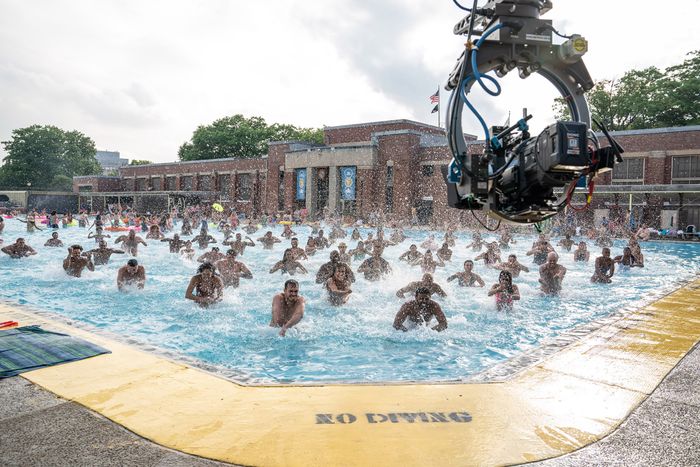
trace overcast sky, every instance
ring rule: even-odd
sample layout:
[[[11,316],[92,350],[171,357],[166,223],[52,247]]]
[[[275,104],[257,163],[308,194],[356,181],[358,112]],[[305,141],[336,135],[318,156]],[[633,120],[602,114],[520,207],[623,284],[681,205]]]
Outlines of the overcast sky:
[[[449,0],[160,0],[0,0],[0,141],[9,140],[13,129],[39,124],[80,131],[94,139],[98,149],[121,151],[121,156],[162,162],[176,160],[178,147],[190,138],[196,127],[228,115],[262,116],[268,121],[307,127],[331,126],[392,119],[408,119],[438,124],[428,98],[446,79],[463,47],[463,38],[452,35],[452,27],[464,14]],[[585,61],[594,79],[616,78],[630,70],[654,65],[661,68],[682,62],[689,50],[700,49],[700,0],[659,1],[641,0],[554,0],[554,9],[546,15],[563,34],[579,33],[590,41]],[[522,81],[513,73],[503,80],[504,93],[498,98],[486,98],[476,89],[474,101],[490,124],[502,124],[511,110],[517,116],[525,105],[534,115],[533,132],[537,132],[552,118],[551,103],[557,92],[539,76]],[[465,130],[481,135],[475,120],[465,116]],[[443,89],[442,100],[446,109],[447,95]]]

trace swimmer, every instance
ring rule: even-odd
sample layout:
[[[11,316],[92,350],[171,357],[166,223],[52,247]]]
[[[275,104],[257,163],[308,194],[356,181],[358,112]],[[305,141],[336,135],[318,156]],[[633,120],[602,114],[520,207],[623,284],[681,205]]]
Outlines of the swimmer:
[[[280,235],[285,238],[289,238],[293,237],[297,235],[296,232],[292,231],[291,226],[285,223],[283,231],[284,232]]]
[[[444,242],[445,244],[446,242],[449,247],[454,247],[456,243],[456,241],[454,235],[454,231],[452,228],[448,228],[444,236]]]
[[[517,261],[517,257],[514,253],[508,256],[508,262],[498,264],[493,267],[496,269],[509,272],[513,278],[517,278],[522,270],[524,272],[529,272],[529,268],[526,267]]]
[[[634,234],[629,240],[628,245],[630,248],[636,264],[636,267],[644,267],[644,258],[642,253],[641,248]]]
[[[571,238],[571,234],[566,234],[564,239],[561,239],[558,243],[559,246],[563,246],[566,251],[570,253],[572,245],[575,243]]]
[[[267,231],[263,237],[258,238],[259,243],[263,244],[263,249],[272,250],[275,243],[281,243],[281,240],[278,238],[273,236],[271,231]]]
[[[346,277],[350,282],[355,282],[355,276],[351,269],[347,264],[340,261],[340,254],[337,250],[333,250],[330,254],[330,261],[322,265],[316,275],[316,283],[320,284],[326,282],[331,277],[336,269],[343,269]]]
[[[383,252],[383,248],[379,247],[375,247],[370,258],[367,259],[359,266],[358,271],[364,273],[365,280],[372,281],[377,281],[387,274],[391,273],[392,269],[388,262],[380,256]]]
[[[574,252],[574,261],[579,262],[589,262],[590,253],[587,249],[587,245],[584,241],[580,241],[578,247]]]
[[[272,303],[272,316],[270,324],[271,327],[280,327],[279,335],[284,337],[288,329],[297,324],[303,317],[305,305],[305,301],[303,297],[299,295],[299,284],[296,280],[290,279],[284,283],[284,291],[274,296]]]
[[[438,257],[436,262],[433,258],[432,251],[428,250],[423,255],[421,259],[411,263],[412,266],[419,265],[423,273],[434,273],[437,266],[444,267],[445,265],[439,257]]]
[[[322,228],[318,231],[318,235],[315,239],[316,247],[318,249],[324,249],[329,247],[330,243],[327,237],[324,236],[324,232]]]
[[[108,263],[110,258],[112,254],[122,254],[126,253],[122,250],[108,248],[107,242],[103,240],[99,242],[98,248],[90,250],[86,252],[92,258],[94,265],[103,265]]]
[[[222,259],[226,256],[220,252],[218,247],[213,247],[210,251],[205,253],[198,258],[197,257],[197,262],[202,263],[208,262],[214,264],[218,261]]]
[[[539,270],[540,274],[539,282],[541,287],[542,292],[546,295],[558,295],[562,287],[562,282],[567,270],[564,266],[557,264],[558,260],[558,255],[554,252],[550,252],[547,256],[547,262],[541,266]]]
[[[237,251],[238,256],[244,255],[246,247],[255,247],[255,242],[251,238],[247,236],[243,240],[240,233],[237,233],[235,237],[235,241],[231,242],[225,241],[224,240],[223,245],[229,246]]]
[[[328,298],[330,303],[335,306],[339,306],[347,302],[352,291],[350,287],[351,282],[347,275],[346,268],[340,267],[336,267],[333,272],[332,276],[327,279],[325,283],[325,286],[328,292]],[[339,263],[339,265],[344,265],[344,263]]]
[[[183,257],[188,260],[192,260],[194,259],[195,251],[192,247],[192,241],[188,240],[184,242],[184,247],[180,250],[179,254]]]
[[[26,244],[24,238],[17,238],[15,243],[8,245],[4,247],[0,250],[4,253],[15,259],[36,255],[37,253],[33,248]]]
[[[352,261],[352,257],[351,256],[347,251],[347,244],[344,242],[340,242],[338,245],[338,251],[340,255],[340,260],[341,262],[349,265]]]
[[[0,234],[2,233],[5,227],[5,222],[1,215],[0,217]]]
[[[437,243],[433,234],[430,234],[428,238],[428,239],[421,243],[420,247],[427,250],[432,251],[436,251],[440,248],[439,247]]]
[[[252,279],[253,277],[251,272],[244,263],[237,261],[237,252],[233,249],[229,249],[223,259],[217,261],[215,265],[221,275],[222,280],[225,287],[232,287],[237,288],[240,284],[240,278]]]
[[[525,254],[528,256],[533,256],[533,263],[538,265],[542,265],[547,262],[548,254],[554,251],[554,250],[546,239],[544,235],[540,233],[539,239],[534,242],[531,249]]]
[[[430,299],[430,292],[428,288],[421,287],[416,290],[415,295],[415,299],[405,303],[401,307],[394,320],[393,327],[397,330],[407,332],[408,328],[404,324],[407,318],[413,325],[424,325],[428,326],[433,317],[437,318],[438,324],[430,329],[439,332],[445,330],[448,326],[446,318],[439,304]]]
[[[308,260],[308,257],[305,251],[299,245],[298,238],[291,238],[291,247],[289,248],[292,252],[294,259],[298,261],[301,259]]]
[[[253,224],[253,220],[249,219],[247,225],[243,227],[243,230],[249,235],[251,235],[257,232],[258,228],[257,226]]]
[[[79,245],[73,245],[68,248],[68,256],[63,262],[63,268],[69,276],[80,277],[82,272],[86,267],[89,271],[95,271],[94,265],[89,254],[83,254],[83,247]]]
[[[595,270],[593,275],[591,278],[591,282],[596,283],[612,283],[611,279],[615,271],[615,261],[610,256],[610,249],[605,246],[602,250],[602,256],[598,257],[595,262]]]
[[[480,254],[474,258],[475,262],[483,259],[486,266],[495,266],[496,264],[501,262],[500,254],[497,242],[492,242],[487,244],[486,245],[486,251]]]
[[[202,307],[208,306],[222,300],[224,287],[221,279],[216,275],[214,266],[210,263],[203,263],[198,267],[196,275],[192,277],[186,291],[185,298],[194,301]]]
[[[89,239],[93,238],[95,239],[95,243],[99,243],[101,241],[106,238],[111,238],[111,236],[103,233],[103,228],[101,227],[97,227],[94,235],[92,232],[89,232],[87,238]]]
[[[505,229],[501,235],[499,239],[499,246],[502,248],[506,249],[510,248],[510,244],[515,242],[512,237],[509,230]]]
[[[474,287],[475,285],[479,287],[484,287],[485,283],[482,279],[478,274],[472,272],[474,264],[473,260],[466,260],[463,264],[464,272],[458,272],[447,278],[447,281],[450,282],[455,279],[458,279],[458,285],[462,287]]]
[[[121,243],[124,250],[133,256],[136,257],[138,253],[138,245],[142,244],[147,247],[147,243],[140,237],[136,235],[136,231],[132,230],[126,235],[121,235],[115,240],[115,244]]]
[[[612,247],[613,243],[612,239],[610,237],[607,232],[604,232],[596,239],[595,244],[596,246],[607,247]]]
[[[269,271],[270,275],[271,274],[279,270],[281,270],[283,274],[287,273],[291,275],[295,275],[298,272],[305,274],[309,272],[306,269],[302,264],[295,260],[291,249],[286,249],[283,255],[283,259],[275,264]]]
[[[623,266],[630,267],[641,267],[636,261],[635,257],[632,255],[632,251],[630,247],[625,247],[623,250],[623,255],[619,255],[615,257],[613,261]]]
[[[163,242],[167,242],[169,245],[169,253],[178,253],[185,243],[186,242],[180,239],[180,235],[176,233],[173,236],[173,238],[163,238],[159,241]]]
[[[474,232],[472,236],[472,243],[466,246],[466,248],[472,248],[473,251],[480,251],[482,248],[484,242],[483,241],[480,234],[478,232]]]
[[[149,229],[147,236],[146,234],[146,239],[151,239],[160,240],[164,238],[165,237],[162,233],[159,226],[157,225],[151,225]]]
[[[200,249],[206,249],[210,243],[217,243],[216,239],[213,236],[209,235],[207,230],[201,229],[199,234],[192,239],[193,243],[197,243]]]
[[[351,240],[362,240],[361,234],[357,228],[354,228],[351,234]]]
[[[406,238],[406,237],[403,230],[399,227],[395,228],[390,237],[390,241],[395,244],[402,243]]]
[[[355,249],[349,251],[348,254],[351,255],[352,259],[357,261],[362,260],[364,260],[367,254],[369,254],[369,253],[365,248],[364,242],[360,240],[357,245]]]
[[[34,212],[28,213],[25,220],[19,219],[21,218],[16,217],[16,221],[17,220],[26,224],[26,229],[28,233],[33,233],[35,229],[40,231],[43,230],[36,225],[36,218],[37,214],[35,210]]]
[[[422,259],[422,254],[418,250],[416,244],[411,244],[408,250],[399,256],[399,260],[409,262],[407,263],[412,264]]]
[[[135,285],[139,289],[143,289],[146,281],[146,275],[144,267],[138,264],[138,260],[131,258],[133,259],[128,260],[126,265],[119,268],[117,276],[117,285],[119,291],[124,291],[125,287]]]
[[[491,296],[495,295],[497,309],[500,311],[505,310],[511,310],[513,305],[513,301],[520,300],[520,294],[517,285],[512,283],[512,275],[507,271],[502,271],[499,275],[499,282],[491,287],[487,295]]]
[[[439,259],[444,262],[449,261],[451,261],[451,259],[453,252],[449,247],[448,243],[444,242],[442,246],[439,250],[437,250],[436,254]]]
[[[317,250],[316,240],[314,236],[309,236],[307,240],[307,243],[305,247],[305,254],[306,252],[307,256],[314,256]]]
[[[434,281],[433,274],[427,273],[423,275],[422,280],[418,281],[413,281],[396,292],[396,296],[401,299],[405,298],[405,294],[408,293],[415,294],[415,291],[421,288],[427,289],[431,295],[436,294],[442,297],[446,297],[447,295],[445,291],[436,283]]]
[[[188,217],[185,217],[182,224],[181,229],[181,235],[186,236],[192,235],[192,226],[190,221]]]
[[[51,238],[45,242],[44,246],[51,247],[63,247],[63,243],[58,237],[58,232],[53,232]]]

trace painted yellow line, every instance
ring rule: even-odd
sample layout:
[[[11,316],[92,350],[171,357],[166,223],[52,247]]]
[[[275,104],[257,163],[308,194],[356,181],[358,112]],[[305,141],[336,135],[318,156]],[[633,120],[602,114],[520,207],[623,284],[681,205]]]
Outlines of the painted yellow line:
[[[626,317],[598,330],[505,382],[480,384],[347,385],[254,387],[242,386],[207,373],[72,327],[68,331],[112,350],[112,354],[26,373],[24,377],[67,399],[72,400],[102,414],[133,431],[164,446],[205,457],[246,465],[503,465],[538,460],[567,453],[595,441],[612,431],[655,387],[700,338],[700,279]],[[25,324],[42,324],[47,328],[67,329],[63,324],[48,322],[35,314],[0,307],[0,320],[16,319]]]

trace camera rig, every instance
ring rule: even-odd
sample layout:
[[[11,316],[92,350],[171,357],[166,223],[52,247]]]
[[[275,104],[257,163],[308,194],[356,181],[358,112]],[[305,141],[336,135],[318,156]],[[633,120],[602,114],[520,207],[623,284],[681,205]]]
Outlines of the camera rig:
[[[454,26],[454,34],[467,36],[466,46],[444,88],[451,91],[447,113],[447,138],[453,159],[443,174],[446,178],[449,205],[456,209],[483,210],[493,217],[515,223],[536,223],[554,215],[568,204],[577,184],[584,183],[592,194],[594,175],[612,169],[616,161],[621,162],[623,149],[609,134],[604,126],[593,119],[611,144],[602,148],[595,134],[590,128],[592,119],[584,93],[593,88],[594,84],[582,59],[588,48],[587,41],[580,35],[565,36],[558,33],[550,20],[543,20],[539,17],[553,8],[550,0],[489,0],[483,7],[477,8],[478,0],[474,0],[472,9],[466,9],[454,0],[459,7],[470,13]],[[490,95],[500,95],[500,85],[495,77],[485,74],[494,71],[497,77],[502,77],[516,69],[522,79],[536,72],[554,85],[568,104],[572,121],[558,121],[534,137],[530,136],[528,122],[532,115],[526,115],[514,125],[507,127],[489,127],[467,98],[472,87],[476,82]],[[462,127],[462,113],[466,105],[480,121],[485,136],[483,151],[470,151]],[[553,33],[567,40],[561,44],[553,44]],[[555,196],[554,189],[566,187],[560,197]],[[472,36],[481,36],[473,43]]]

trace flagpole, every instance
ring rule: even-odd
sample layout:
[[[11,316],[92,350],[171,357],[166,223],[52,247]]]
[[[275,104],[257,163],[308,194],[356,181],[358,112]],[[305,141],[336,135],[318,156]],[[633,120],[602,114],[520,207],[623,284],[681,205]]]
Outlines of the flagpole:
[[[438,117],[438,127],[442,128],[441,127],[441,109],[440,104],[441,106],[440,97],[440,92],[439,83],[438,86],[438,113],[437,111]]]

